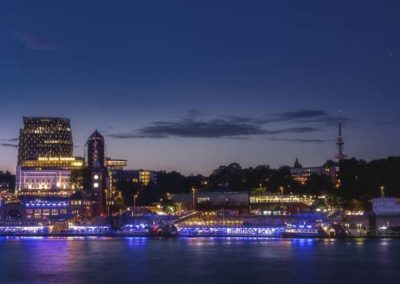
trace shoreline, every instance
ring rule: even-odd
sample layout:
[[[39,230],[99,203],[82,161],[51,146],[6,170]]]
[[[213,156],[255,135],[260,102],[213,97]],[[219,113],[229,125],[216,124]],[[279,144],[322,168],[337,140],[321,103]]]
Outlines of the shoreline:
[[[299,237],[267,236],[241,235],[181,235],[174,237],[161,237],[149,236],[146,234],[120,234],[116,233],[94,234],[71,234],[65,233],[43,234],[24,234],[0,234],[0,238],[3,237],[7,238],[12,237],[25,237],[32,238],[36,237],[47,238],[84,238],[86,237],[91,238],[95,237],[102,238],[137,238],[160,239],[185,238],[241,238],[264,239],[318,239],[325,240],[323,239],[334,240],[344,240],[367,239],[400,239],[400,235],[394,236],[356,236],[338,237],[334,238],[330,237],[325,237],[309,236]]]

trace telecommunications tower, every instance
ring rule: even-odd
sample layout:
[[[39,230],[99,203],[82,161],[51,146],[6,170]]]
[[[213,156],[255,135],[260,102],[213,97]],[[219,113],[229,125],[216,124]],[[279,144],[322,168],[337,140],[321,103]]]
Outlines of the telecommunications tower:
[[[338,114],[338,136],[337,141],[336,143],[338,152],[335,156],[335,158],[336,158],[340,161],[346,158],[348,156],[344,154],[344,143],[342,135],[342,126],[341,111],[339,111]]]

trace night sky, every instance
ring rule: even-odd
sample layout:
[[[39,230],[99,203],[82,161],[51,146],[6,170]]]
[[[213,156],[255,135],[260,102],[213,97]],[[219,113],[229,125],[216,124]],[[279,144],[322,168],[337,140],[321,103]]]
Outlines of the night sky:
[[[400,154],[400,22],[399,17],[400,1],[371,0],[355,1],[243,0],[131,1],[30,1],[2,0],[0,4],[0,170],[15,170],[17,156],[16,139],[22,126],[22,116],[58,116],[71,118],[76,155],[83,156],[83,146],[88,136],[97,128],[106,136],[108,155],[114,158],[127,158],[132,169],[177,170],[186,174],[195,173],[207,174],[219,165],[237,161],[243,166],[292,164],[297,156],[304,166],[319,165],[335,156],[336,122],[337,111],[341,108],[344,118],[345,152],[351,156],[367,160]]]

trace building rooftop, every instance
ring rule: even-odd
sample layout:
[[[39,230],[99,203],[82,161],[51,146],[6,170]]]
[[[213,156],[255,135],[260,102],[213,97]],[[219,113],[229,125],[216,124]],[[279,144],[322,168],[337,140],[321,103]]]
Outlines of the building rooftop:
[[[93,138],[97,138],[104,139],[104,137],[99,133],[97,129],[89,136],[89,139]]]

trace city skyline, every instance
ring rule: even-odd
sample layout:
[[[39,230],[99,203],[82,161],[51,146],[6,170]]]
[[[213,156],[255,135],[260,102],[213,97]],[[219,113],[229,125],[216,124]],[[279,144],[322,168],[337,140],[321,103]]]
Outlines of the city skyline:
[[[345,154],[368,160],[399,154],[399,87],[396,75],[400,68],[399,59],[400,41],[397,36],[400,26],[395,12],[399,5],[396,1],[329,4],[314,1],[300,4],[293,1],[285,3],[257,1],[245,6],[239,1],[222,2],[214,1],[163,3],[131,3],[127,1],[111,7],[101,1],[80,3],[80,9],[75,9],[77,1],[64,4],[45,1],[40,4],[12,2],[0,4],[1,29],[0,34],[0,92],[3,108],[0,114],[0,169],[14,172],[17,159],[17,140],[24,116],[59,116],[71,119],[75,155],[83,156],[83,147],[90,134],[97,128],[106,138],[108,156],[129,160],[129,168],[145,168],[157,170],[175,170],[188,174],[208,174],[220,165],[237,162],[246,167],[265,163],[273,166],[292,165],[297,156],[304,166],[319,165],[336,154],[337,110],[343,110]]]

